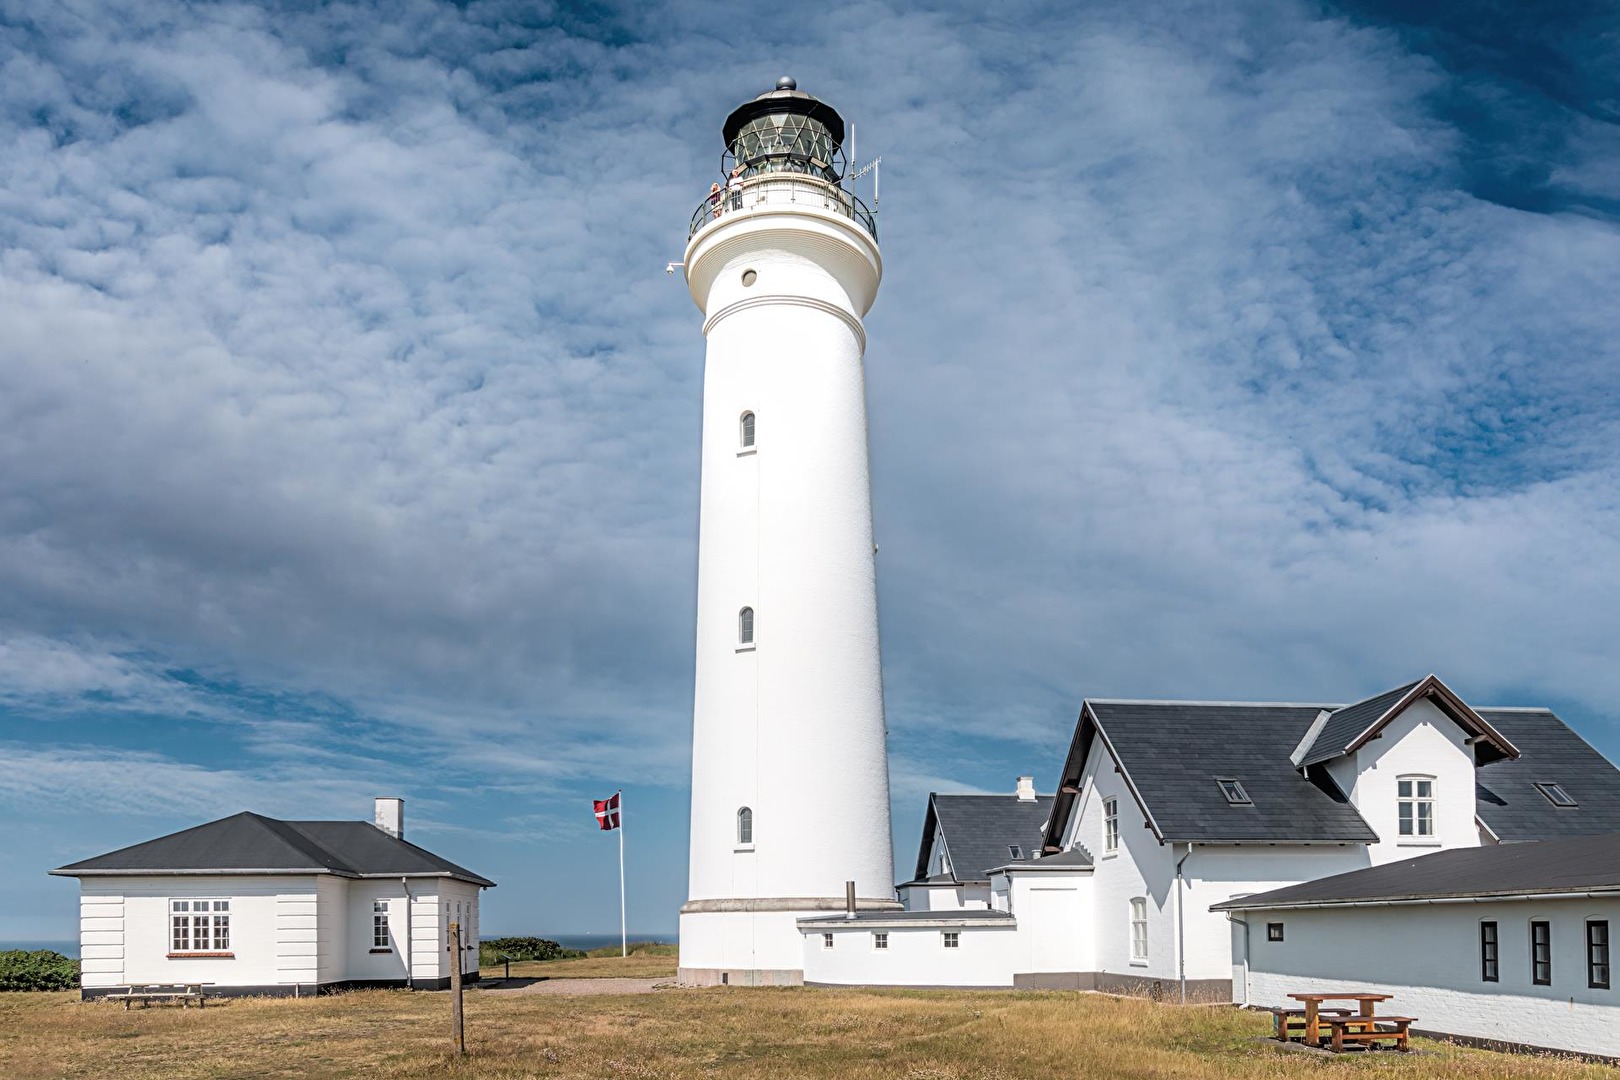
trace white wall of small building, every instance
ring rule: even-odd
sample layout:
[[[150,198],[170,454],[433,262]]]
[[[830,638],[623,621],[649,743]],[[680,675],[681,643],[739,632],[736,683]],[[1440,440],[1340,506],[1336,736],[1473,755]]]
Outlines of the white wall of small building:
[[[805,982],[829,985],[870,985],[976,987],[1011,987],[1020,944],[1013,926],[909,927],[866,927],[854,922],[850,927],[803,929],[803,964]],[[958,947],[946,949],[944,935],[947,930],[958,933]],[[882,950],[875,947],[875,933],[888,933],[888,947]],[[833,934],[833,948],[824,947],[824,933]]]
[[[1612,931],[1620,928],[1620,899],[1602,898],[1238,912],[1249,925],[1248,986],[1233,985],[1238,1002],[1257,1006],[1296,1005],[1287,994],[1350,988],[1393,995],[1378,1012],[1416,1017],[1421,1030],[1590,1054],[1620,1056],[1620,990],[1588,988],[1584,925],[1587,919],[1608,919]],[[1552,985],[1538,986],[1531,983],[1529,922],[1534,919],[1551,923]],[[1488,919],[1498,922],[1500,982],[1488,983],[1481,980],[1480,923]],[[1284,941],[1266,941],[1268,922],[1282,922]]]

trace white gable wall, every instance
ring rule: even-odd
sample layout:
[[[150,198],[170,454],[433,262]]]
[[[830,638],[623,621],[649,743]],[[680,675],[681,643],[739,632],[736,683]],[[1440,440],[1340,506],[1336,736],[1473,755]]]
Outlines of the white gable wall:
[[[1620,928],[1620,899],[1605,898],[1236,912],[1250,924],[1250,979],[1246,1003],[1259,1006],[1292,1005],[1287,994],[1353,988],[1394,995],[1378,1012],[1417,1017],[1420,1030],[1585,1053],[1620,1056],[1620,989],[1590,989],[1586,982],[1584,923],[1589,918],[1608,919],[1612,931]],[[1529,920],[1546,919],[1551,923],[1552,985],[1536,986],[1530,982]],[[1500,981],[1486,984],[1480,977],[1480,921],[1498,923]],[[1282,922],[1284,941],[1272,943],[1265,938],[1267,922]]]
[[[1094,736],[1064,848],[1083,847],[1094,861],[1090,926],[1076,926],[1074,934],[1091,933],[1093,969],[1099,973],[1162,979],[1175,976],[1175,944],[1171,884],[1173,864],[1170,848],[1156,839],[1100,736]],[[1146,897],[1148,920],[1148,957],[1146,963],[1131,960],[1130,901],[1133,897]],[[1103,800],[1110,797],[1117,799],[1119,850],[1111,855],[1105,848]]]
[[[1412,705],[1343,764],[1337,764],[1329,771],[1380,839],[1369,851],[1373,865],[1415,857],[1440,848],[1480,846],[1480,838],[1475,819],[1475,771],[1473,749],[1465,744],[1466,733],[1430,701],[1424,699]],[[1397,779],[1408,774],[1435,778],[1435,836],[1431,838],[1401,837],[1398,830]]]

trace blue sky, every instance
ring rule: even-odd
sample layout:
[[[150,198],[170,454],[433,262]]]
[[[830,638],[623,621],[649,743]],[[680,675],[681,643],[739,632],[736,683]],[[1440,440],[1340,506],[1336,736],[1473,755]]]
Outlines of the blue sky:
[[[909,866],[928,790],[1007,790],[1022,771],[1050,791],[1082,696],[1348,700],[1435,671],[1474,704],[1551,704],[1606,754],[1620,757],[1620,306],[1620,23],[1611,6],[1373,3],[817,5],[815,17],[758,5],[306,4],[0,0],[0,728],[0,941],[72,937],[75,889],[46,868],[246,808],[287,817],[366,817],[373,794],[405,795],[410,836],[500,881],[484,913],[490,931],[570,933],[613,929],[616,849],[593,829],[589,800],[626,787],[632,927],[671,931],[684,890],[702,338],[685,288],[662,272],[718,166],[720,121],[785,72],[858,123],[861,157],[882,153],[885,284],[869,321],[868,396],[898,868]]]

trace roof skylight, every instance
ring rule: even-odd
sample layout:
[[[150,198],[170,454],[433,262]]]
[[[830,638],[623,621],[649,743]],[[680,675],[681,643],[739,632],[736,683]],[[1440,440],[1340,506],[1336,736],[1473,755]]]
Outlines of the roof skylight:
[[[1567,808],[1574,807],[1578,805],[1574,799],[1565,792],[1561,785],[1555,782],[1537,782],[1533,786],[1555,806]]]
[[[1252,805],[1252,801],[1239,781],[1231,778],[1217,778],[1216,782],[1229,805]]]

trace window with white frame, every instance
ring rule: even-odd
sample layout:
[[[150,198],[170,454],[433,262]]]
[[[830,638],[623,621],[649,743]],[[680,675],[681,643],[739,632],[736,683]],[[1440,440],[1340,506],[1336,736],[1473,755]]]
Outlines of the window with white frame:
[[[745,449],[755,447],[755,413],[748,411],[742,414],[740,420],[740,446]]]
[[[390,943],[389,932],[389,908],[387,900],[379,899],[373,902],[373,949],[387,949]]]
[[[1401,838],[1431,838],[1435,835],[1434,820],[1434,778],[1422,776],[1404,776],[1397,779],[1398,801],[1398,833]]]
[[[753,842],[753,815],[750,807],[741,807],[737,813],[737,843],[750,846]]]
[[[823,932],[822,937],[823,949],[831,949],[834,947],[835,935],[829,932]]]
[[[738,622],[739,642],[745,645],[754,643],[755,621],[755,615],[753,607],[744,607],[739,611]]]
[[[887,950],[889,947],[889,934],[886,932],[874,932],[873,937],[873,947],[877,950]]]
[[[1147,902],[1145,897],[1131,898],[1129,903],[1130,921],[1131,961],[1140,963],[1146,962],[1148,958],[1147,919]]]
[[[949,949],[955,949],[959,948],[960,936],[960,931],[944,931],[942,935],[942,943],[944,948]]]
[[[228,952],[230,948],[230,902],[226,899],[190,899],[186,900],[171,900],[171,953],[199,952]]]
[[[1104,850],[1111,853],[1117,851],[1119,837],[1117,799],[1109,797],[1103,800],[1104,832]]]

